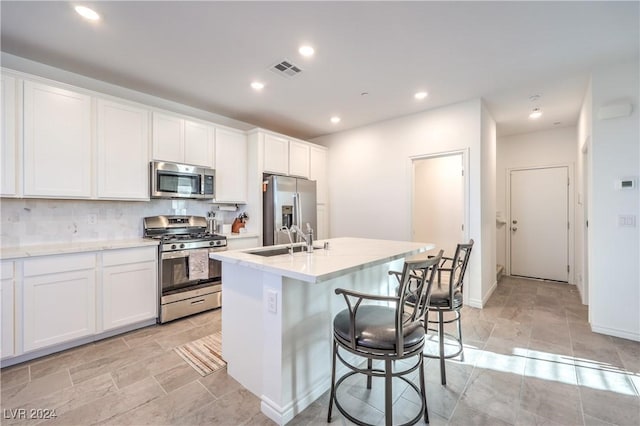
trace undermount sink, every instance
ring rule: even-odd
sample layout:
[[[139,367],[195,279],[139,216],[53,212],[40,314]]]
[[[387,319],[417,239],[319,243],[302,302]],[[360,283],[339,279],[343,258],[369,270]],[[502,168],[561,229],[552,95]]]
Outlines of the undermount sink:
[[[270,249],[264,249],[264,248],[253,250],[248,251],[245,253],[266,257],[277,256],[279,255],[288,254],[290,247],[281,247]],[[293,253],[303,252],[307,251],[306,250],[306,246],[302,245],[298,245],[293,247]],[[314,247],[314,250],[323,249],[323,247]]]

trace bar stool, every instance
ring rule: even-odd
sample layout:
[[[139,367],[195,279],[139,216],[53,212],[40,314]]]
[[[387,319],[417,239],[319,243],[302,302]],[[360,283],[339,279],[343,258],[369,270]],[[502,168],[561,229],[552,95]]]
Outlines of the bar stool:
[[[425,327],[429,331],[438,332],[439,353],[437,355],[425,353],[424,356],[440,360],[441,384],[446,385],[445,359],[449,359],[460,355],[464,358],[463,348],[460,310],[463,305],[463,290],[464,278],[474,242],[472,238],[468,243],[458,244],[453,257],[443,257],[438,270],[438,279],[432,291],[428,310],[437,313],[438,320],[427,320]],[[445,352],[445,336],[457,346],[455,352],[447,354]],[[457,336],[444,332],[444,326],[451,323],[457,323]],[[454,318],[444,321],[444,315],[449,312],[454,312]],[[447,273],[448,278],[442,279],[442,272]],[[437,324],[437,328],[429,328],[429,324]],[[446,265],[450,261],[450,266]]]
[[[372,377],[384,377],[385,389],[385,425],[389,426],[393,425],[392,398],[392,384],[394,378],[399,378],[409,385],[420,397],[421,407],[417,415],[404,425],[412,425],[419,421],[422,416],[428,424],[428,413],[425,389],[423,351],[425,339],[425,329],[423,325],[426,318],[432,286],[443,252],[432,258],[424,256],[405,260],[397,295],[387,296],[366,294],[350,290],[338,288],[334,293],[343,295],[347,308],[336,315],[333,322],[334,337],[332,371],[332,381],[327,421],[331,421],[333,404],[350,421],[359,425],[368,425],[347,412],[337,397],[337,391],[347,378],[359,373],[367,376],[367,389],[371,389]],[[336,381],[336,363],[337,359],[350,370]],[[420,380],[420,389],[405,376],[419,368]],[[373,360],[384,360],[384,369],[373,368]],[[408,360],[415,357],[414,362],[394,363],[400,360]],[[418,303],[406,303],[410,299],[422,302]],[[368,362],[363,366],[363,358]],[[362,303],[365,301],[379,304]],[[382,306],[380,302],[388,302]]]

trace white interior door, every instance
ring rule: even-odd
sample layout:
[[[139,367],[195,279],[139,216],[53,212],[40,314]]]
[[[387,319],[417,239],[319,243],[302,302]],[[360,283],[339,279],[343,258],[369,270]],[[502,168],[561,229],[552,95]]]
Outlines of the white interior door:
[[[510,271],[512,275],[568,282],[568,167],[550,167],[514,171],[510,172]]]
[[[446,255],[452,256],[458,243],[462,242],[464,238],[463,226],[464,222],[464,191],[463,156],[460,152],[455,154],[417,159],[413,161],[414,173],[412,219],[413,233],[412,237],[413,241],[434,243],[437,249],[444,249]]]

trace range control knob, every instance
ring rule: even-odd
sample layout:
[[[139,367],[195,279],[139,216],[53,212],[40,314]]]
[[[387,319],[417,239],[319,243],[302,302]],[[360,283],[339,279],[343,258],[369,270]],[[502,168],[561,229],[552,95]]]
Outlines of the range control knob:
[[[216,242],[214,241],[210,241],[209,244],[211,246],[215,246],[216,244]]]
[[[183,244],[182,242],[180,245],[180,248],[184,248],[185,246],[184,242]]]
[[[171,249],[176,249],[176,245],[174,244],[172,244],[171,247]]]

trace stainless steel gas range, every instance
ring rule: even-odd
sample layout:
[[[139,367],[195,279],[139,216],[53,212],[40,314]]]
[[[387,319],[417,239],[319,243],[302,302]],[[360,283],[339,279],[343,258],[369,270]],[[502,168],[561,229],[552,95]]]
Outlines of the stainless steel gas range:
[[[220,235],[207,233],[207,221],[205,217],[197,216],[155,216],[144,218],[144,237],[159,239],[159,269],[158,273],[159,289],[159,324],[210,309],[221,307],[222,295],[221,262],[209,258],[210,252],[227,250],[226,237]]]

